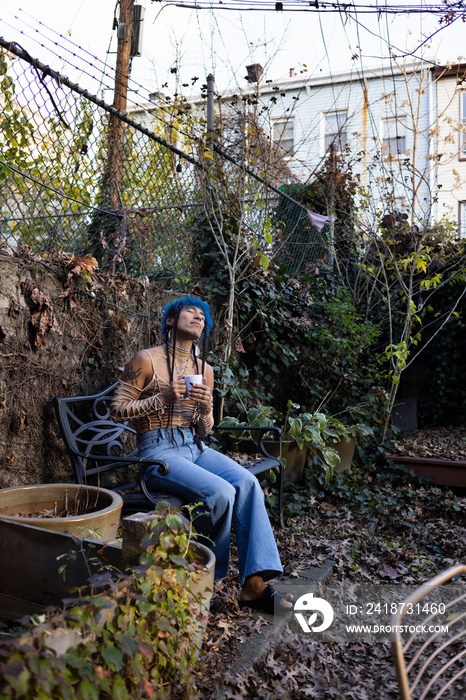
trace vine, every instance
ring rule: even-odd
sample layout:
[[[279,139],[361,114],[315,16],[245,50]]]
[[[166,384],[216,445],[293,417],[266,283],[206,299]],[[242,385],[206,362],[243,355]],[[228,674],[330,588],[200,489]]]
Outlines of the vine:
[[[197,622],[201,617],[199,601],[190,591],[190,580],[197,576],[188,541],[189,531],[182,516],[161,510],[159,519],[153,521],[150,534],[144,541],[145,551],[138,566],[129,577],[116,579],[108,573],[91,582],[103,589],[98,595],[89,594],[76,600],[60,615],[54,615],[48,622],[48,634],[35,632],[33,617],[22,626],[22,637],[0,642],[0,698],[15,700],[72,700],[130,700],[134,698],[194,698],[190,683],[199,659],[200,647]],[[47,646],[50,629],[78,632],[83,642],[73,646],[60,656]],[[97,620],[103,615],[106,621],[101,627]]]

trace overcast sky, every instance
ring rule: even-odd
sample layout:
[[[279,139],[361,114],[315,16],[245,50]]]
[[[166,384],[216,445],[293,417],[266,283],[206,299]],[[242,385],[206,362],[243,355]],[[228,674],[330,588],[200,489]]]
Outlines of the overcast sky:
[[[408,52],[442,62],[460,60],[465,47],[465,24],[460,20],[438,32],[431,41],[421,46],[426,37],[439,29],[438,18],[430,14],[385,16],[361,14],[356,22],[338,15],[312,12],[241,12],[185,9],[142,0],[146,7],[142,57],[133,60],[132,77],[150,92],[162,88],[167,81],[174,90],[174,78],[171,70],[179,59],[181,67],[181,81],[190,84],[185,93],[191,93],[191,78],[197,75],[203,82],[210,71],[215,74],[218,91],[245,85],[245,66],[250,63],[259,63],[266,67],[266,79],[277,80],[288,75],[290,67],[306,75],[326,74],[358,68],[385,65],[389,59],[389,43],[397,55]],[[107,64],[114,68],[116,44],[115,33],[112,29],[116,0],[23,0],[17,3],[10,0],[0,0],[0,33],[5,39],[16,41],[44,62],[76,80],[85,87],[95,88]],[[69,66],[70,54],[64,49],[73,50],[72,42],[78,45],[77,55],[84,50],[97,57],[98,61],[89,60],[87,69],[81,73]]]

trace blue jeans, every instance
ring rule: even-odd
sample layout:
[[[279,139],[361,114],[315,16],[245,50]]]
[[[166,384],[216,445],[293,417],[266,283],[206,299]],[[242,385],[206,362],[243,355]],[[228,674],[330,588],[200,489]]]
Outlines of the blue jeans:
[[[192,503],[204,503],[200,510],[203,514],[195,520],[195,528],[213,541],[208,544],[216,556],[215,578],[220,579],[228,575],[229,565],[231,526],[233,522],[238,552],[240,581],[242,585],[246,577],[252,574],[260,574],[266,582],[283,571],[274,536],[265,506],[263,491],[256,477],[243,467],[224,455],[204,445],[202,451],[195,445],[193,428],[173,428],[174,445],[171,439],[171,430],[159,429],[147,431],[138,437],[139,457],[165,460],[170,465],[170,473],[160,477],[155,468],[146,470],[147,488],[174,494]]]

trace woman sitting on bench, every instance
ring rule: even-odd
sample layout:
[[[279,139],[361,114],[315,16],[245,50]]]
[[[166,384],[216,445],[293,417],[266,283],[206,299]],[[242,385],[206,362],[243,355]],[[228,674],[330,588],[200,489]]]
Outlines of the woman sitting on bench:
[[[214,384],[212,367],[206,363],[206,342],[213,325],[208,304],[194,297],[183,297],[162,308],[162,323],[163,345],[138,352],[127,365],[115,391],[110,410],[112,418],[117,421],[136,420],[140,457],[166,461],[170,467],[169,475],[160,476],[155,468],[146,472],[148,489],[172,493],[192,503],[203,502],[202,515],[196,517],[196,528],[212,540],[211,547],[216,557],[215,579],[228,576],[229,567],[231,523],[234,528],[238,552],[241,589],[238,605],[272,613],[292,608],[291,595],[278,593],[266,582],[283,571],[273,533],[265,506],[263,492],[255,476],[226,456],[204,445],[201,441],[213,428],[212,393]],[[202,374],[202,382],[192,386],[188,397],[185,376]],[[194,349],[199,340],[202,345],[201,372]]]

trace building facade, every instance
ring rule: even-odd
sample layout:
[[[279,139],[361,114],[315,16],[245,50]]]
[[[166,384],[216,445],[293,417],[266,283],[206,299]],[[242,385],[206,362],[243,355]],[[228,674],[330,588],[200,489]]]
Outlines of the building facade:
[[[453,66],[436,68],[437,90],[437,131],[431,135],[436,145],[434,149],[437,155],[436,182],[437,200],[435,206],[435,219],[439,221],[443,217],[457,225],[461,237],[466,237],[466,76],[466,64],[460,64]]]
[[[428,61],[408,64],[395,64],[362,72],[356,67],[350,72],[327,75],[296,75],[292,69],[288,78],[281,81],[246,82],[244,90],[225,94],[217,99],[215,112],[222,127],[222,145],[227,150],[232,146],[230,113],[249,115],[244,121],[244,140],[249,140],[253,124],[277,155],[277,148],[287,168],[299,183],[311,183],[327,158],[331,146],[349,164],[360,185],[357,196],[360,224],[370,226],[373,219],[394,211],[405,212],[411,222],[421,226],[444,219],[466,236],[466,65],[440,66]],[[206,118],[206,99],[190,100],[193,116]],[[150,126],[150,105],[145,109],[138,109],[135,118]]]

